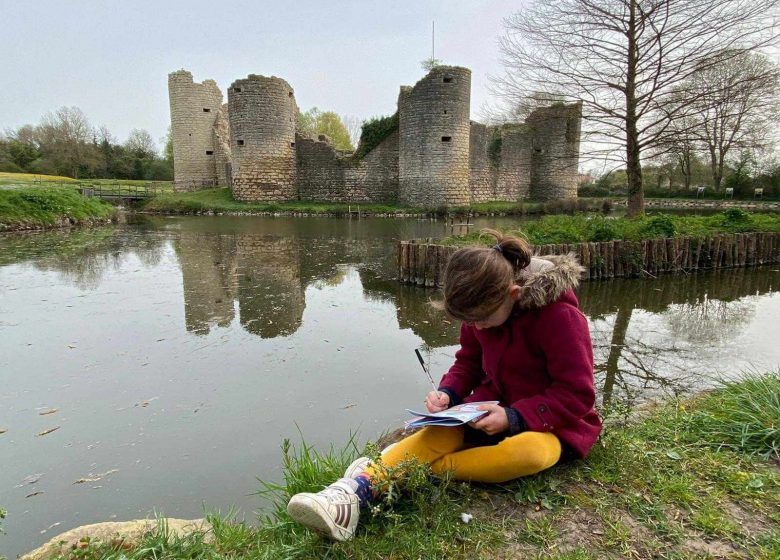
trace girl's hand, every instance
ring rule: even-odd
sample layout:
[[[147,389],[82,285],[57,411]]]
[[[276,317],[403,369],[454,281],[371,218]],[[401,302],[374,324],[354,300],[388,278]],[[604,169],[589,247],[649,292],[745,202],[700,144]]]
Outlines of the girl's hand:
[[[485,410],[489,412],[474,422],[470,422],[473,427],[482,431],[489,435],[497,434],[505,431],[509,429],[509,421],[506,412],[502,406],[495,404],[489,404],[487,405],[480,405],[476,410]]]
[[[428,411],[432,413],[440,412],[449,408],[450,400],[449,395],[443,392],[436,391],[432,391],[428,393],[424,402]]]

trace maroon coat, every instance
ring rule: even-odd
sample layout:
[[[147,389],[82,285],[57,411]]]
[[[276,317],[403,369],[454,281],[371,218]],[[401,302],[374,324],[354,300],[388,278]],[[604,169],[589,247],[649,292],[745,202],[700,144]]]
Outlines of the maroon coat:
[[[508,321],[499,327],[479,330],[464,323],[461,327],[460,345],[454,364],[441,380],[440,387],[452,391],[466,402],[495,400],[518,411],[530,430],[555,434],[581,457],[585,457],[598,438],[602,425],[594,407],[595,399],[592,346],[587,321],[580,310],[574,292],[581,269],[572,256],[534,258],[518,279],[518,284],[522,286],[521,297]]]

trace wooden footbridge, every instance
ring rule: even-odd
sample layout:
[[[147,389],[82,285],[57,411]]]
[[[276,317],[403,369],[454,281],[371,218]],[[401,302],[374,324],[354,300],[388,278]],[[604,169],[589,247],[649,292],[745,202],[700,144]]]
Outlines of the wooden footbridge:
[[[171,192],[171,186],[164,186],[153,183],[148,183],[141,185],[136,185],[101,183],[97,184],[82,184],[79,188],[80,193],[84,196],[89,197],[95,197],[107,200],[125,200],[130,201],[147,199],[160,194]]]

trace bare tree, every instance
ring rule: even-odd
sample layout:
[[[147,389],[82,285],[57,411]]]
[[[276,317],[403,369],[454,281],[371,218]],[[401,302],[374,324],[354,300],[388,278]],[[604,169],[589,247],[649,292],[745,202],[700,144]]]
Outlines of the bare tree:
[[[359,142],[362,130],[362,126],[363,120],[356,116],[352,115],[342,115],[341,119],[348,132],[350,140],[353,146],[357,146]]]
[[[502,96],[519,100],[537,91],[561,92],[570,100],[582,100],[588,141],[597,143],[594,152],[609,158],[622,151],[628,178],[628,214],[639,215],[644,208],[641,162],[643,151],[652,151],[666,139],[670,124],[678,118],[683,108],[669,103],[680,85],[717,62],[722,53],[737,55],[773,43],[777,36],[777,10],[780,0],[558,0],[553,2],[536,0],[533,4],[504,20],[506,31],[500,42],[506,74],[495,82]]]
[[[154,140],[149,132],[143,129],[132,129],[125,144],[125,148],[139,157],[146,157],[153,158],[158,154],[158,150]]]
[[[773,130],[780,114],[777,92],[780,81],[780,71],[777,65],[760,53],[741,52],[734,56],[724,52],[724,60],[695,74],[685,88],[688,95],[698,100],[689,107],[694,133],[701,143],[709,159],[713,182],[716,188],[720,188],[724,175],[724,169],[730,154],[738,154],[746,150],[753,152],[762,150],[771,144]]]
[[[36,134],[45,156],[51,159],[59,169],[70,174],[74,177],[78,177],[80,168],[92,166],[96,163],[97,158],[93,142],[94,138],[94,131],[86,115],[79,108],[75,107],[62,107],[53,113],[47,113],[36,128]]]

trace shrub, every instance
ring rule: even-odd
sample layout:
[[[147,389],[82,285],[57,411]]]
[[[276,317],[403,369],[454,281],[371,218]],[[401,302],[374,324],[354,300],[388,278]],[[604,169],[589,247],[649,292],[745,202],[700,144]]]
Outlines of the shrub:
[[[375,118],[369,120],[363,123],[358,147],[354,155],[355,158],[361,159],[379,145],[383,141],[394,132],[398,130],[399,124],[398,114],[397,112],[391,116]]]
[[[594,218],[589,222],[586,235],[588,240],[593,242],[610,241],[618,237],[617,231],[614,225],[614,220],[603,218]]]
[[[648,219],[640,226],[639,231],[643,238],[672,237],[678,232],[673,219],[671,216],[664,214],[660,214],[651,217]]]
[[[23,173],[24,171],[23,169],[14,163],[9,161],[0,161],[0,172]]]

